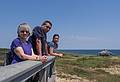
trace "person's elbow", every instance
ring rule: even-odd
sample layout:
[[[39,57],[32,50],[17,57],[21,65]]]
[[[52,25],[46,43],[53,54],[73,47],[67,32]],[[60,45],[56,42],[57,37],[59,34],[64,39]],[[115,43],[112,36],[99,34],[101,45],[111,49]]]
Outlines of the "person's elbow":
[[[21,58],[19,59],[26,60],[28,59],[23,55],[18,56]]]
[[[51,53],[50,51],[50,55],[53,56],[56,54],[52,52]]]

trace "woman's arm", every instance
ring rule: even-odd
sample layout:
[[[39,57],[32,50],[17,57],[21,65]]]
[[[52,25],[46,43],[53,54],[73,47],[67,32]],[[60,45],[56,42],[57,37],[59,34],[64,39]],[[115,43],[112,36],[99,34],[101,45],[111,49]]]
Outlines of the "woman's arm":
[[[22,47],[16,47],[14,50],[14,51],[16,54],[17,55],[22,59],[27,60],[36,60],[36,57],[34,56],[26,55],[23,50]]]

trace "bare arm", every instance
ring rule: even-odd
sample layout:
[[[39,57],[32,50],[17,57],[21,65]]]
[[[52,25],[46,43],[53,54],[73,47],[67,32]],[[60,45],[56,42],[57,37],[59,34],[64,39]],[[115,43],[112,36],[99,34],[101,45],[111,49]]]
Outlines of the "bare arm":
[[[14,51],[16,54],[17,55],[22,59],[27,60],[36,60],[36,57],[34,56],[26,55],[23,50],[22,47],[18,47],[14,49]]]
[[[41,48],[42,44],[41,45],[41,40],[37,39],[36,40],[36,44],[37,54],[41,56],[42,56],[41,50],[42,52]]]
[[[45,45],[46,53],[49,57],[50,55],[48,52],[48,47],[47,42]]]
[[[43,63],[47,61],[47,56],[35,55],[33,51],[33,48],[32,51],[32,56],[36,57],[36,60],[41,60],[42,63],[43,61]]]
[[[62,56],[64,55],[61,53],[55,53],[53,52],[54,48],[50,47],[50,55],[57,56],[63,57]]]

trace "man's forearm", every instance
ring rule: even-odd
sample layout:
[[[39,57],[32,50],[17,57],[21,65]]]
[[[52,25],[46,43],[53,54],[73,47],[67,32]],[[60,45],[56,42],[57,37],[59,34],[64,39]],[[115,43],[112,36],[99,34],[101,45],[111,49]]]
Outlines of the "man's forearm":
[[[36,42],[37,55],[42,55],[41,50],[41,41],[37,39]]]

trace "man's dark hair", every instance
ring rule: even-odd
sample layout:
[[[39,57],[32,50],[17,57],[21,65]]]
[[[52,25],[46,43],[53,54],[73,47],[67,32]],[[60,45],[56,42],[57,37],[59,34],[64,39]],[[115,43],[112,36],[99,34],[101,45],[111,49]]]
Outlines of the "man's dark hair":
[[[52,25],[51,21],[47,20],[45,21],[44,21],[42,25],[46,25],[44,24],[49,23],[52,27]]]
[[[54,34],[53,37],[54,40],[55,36],[58,36],[59,38],[59,34]]]

